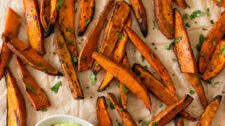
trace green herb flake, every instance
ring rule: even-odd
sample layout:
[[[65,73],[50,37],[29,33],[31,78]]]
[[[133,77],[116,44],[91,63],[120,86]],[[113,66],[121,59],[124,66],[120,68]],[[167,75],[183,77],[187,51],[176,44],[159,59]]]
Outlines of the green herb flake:
[[[202,51],[200,55],[203,57],[205,56],[205,53],[203,52]]]
[[[145,60],[145,58],[142,54],[141,56],[142,62],[146,61]]]
[[[144,70],[148,71],[146,70],[148,70],[148,66],[145,65],[144,68]]]
[[[195,92],[192,88],[189,92],[191,95],[195,94]]]
[[[209,23],[214,24],[214,21],[212,20],[209,21],[211,22]]]
[[[177,43],[181,41],[182,39],[182,37],[178,37],[174,39],[174,42]]]
[[[86,21],[86,25],[88,25],[91,21],[91,19],[87,19]]]
[[[155,19],[153,22],[153,29],[158,29],[157,23]]]
[[[194,19],[198,17],[203,16],[204,13],[200,10],[197,10],[191,13],[193,14],[190,15],[190,19]]]
[[[115,108],[111,101],[108,99],[107,100],[108,105],[112,111],[113,110],[115,109]]]
[[[122,89],[124,93],[128,93],[129,91],[129,90],[123,83],[122,85]]]
[[[153,126],[157,126],[157,122],[153,122],[152,125]]]
[[[217,0],[218,3],[221,3],[223,1],[221,0]]]
[[[74,55],[72,58],[73,63],[76,64],[77,64],[77,60],[78,61],[76,57]]]
[[[217,41],[215,39],[213,42],[213,46],[216,46],[217,45]]]
[[[186,12],[184,15],[183,13],[183,19],[184,21],[188,20],[189,16]]]
[[[59,80],[55,85],[51,87],[51,91],[55,92],[53,93],[58,93],[58,91],[60,87],[62,84],[61,80],[60,82]]]
[[[97,81],[96,75],[92,72],[91,73],[89,77],[89,81],[90,80],[92,85],[95,85]]]
[[[72,32],[72,31],[68,26],[66,29],[66,32]]]
[[[167,50],[171,50],[173,46],[173,44],[171,43],[164,48]]]
[[[32,93],[36,94],[36,93],[35,89],[30,85],[31,84],[25,83],[26,89],[30,90]]]
[[[162,108],[163,106],[163,104],[161,102],[159,105],[159,108]]]
[[[140,120],[139,123],[141,123],[142,126],[146,126],[150,123],[149,122],[148,120]]]
[[[42,112],[47,112],[47,108],[43,108],[43,109],[38,110]]]
[[[196,46],[197,50],[200,51],[201,49],[201,47],[205,39],[205,36],[201,34],[200,33],[199,40],[199,41],[197,45]]]
[[[190,27],[190,24],[189,23],[185,23],[185,27],[188,28]]]
[[[210,14],[210,9],[208,7],[206,10],[206,14],[209,18]]]
[[[121,40],[124,36],[122,35],[124,34],[119,32],[118,35],[118,40]]]
[[[223,47],[221,48],[221,52],[224,56],[225,54],[225,45],[223,45]]]
[[[64,0],[58,0],[57,4],[56,5],[56,9],[59,10],[63,4]]]

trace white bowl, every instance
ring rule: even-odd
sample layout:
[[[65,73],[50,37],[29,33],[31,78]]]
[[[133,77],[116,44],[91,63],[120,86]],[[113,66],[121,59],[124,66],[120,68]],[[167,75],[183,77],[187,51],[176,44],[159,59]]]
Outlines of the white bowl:
[[[66,115],[54,115],[49,117],[48,117],[38,122],[35,126],[52,126],[53,124],[65,122],[72,122],[80,124],[82,126],[94,126],[94,125],[84,120],[77,117]]]

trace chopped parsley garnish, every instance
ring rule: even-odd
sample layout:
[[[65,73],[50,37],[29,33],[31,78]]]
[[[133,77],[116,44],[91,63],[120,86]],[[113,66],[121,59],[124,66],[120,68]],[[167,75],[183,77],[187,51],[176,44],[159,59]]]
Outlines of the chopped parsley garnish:
[[[89,77],[89,81],[90,80],[92,85],[95,85],[97,81],[97,79],[94,73],[92,71]]]
[[[211,22],[209,23],[214,24],[214,21],[212,20],[209,21]]]
[[[210,14],[210,9],[208,7],[206,10],[206,14],[209,18]]]
[[[157,126],[157,122],[153,122],[152,125],[153,126]]]
[[[185,21],[188,20],[189,16],[186,12],[183,16],[183,20]]]
[[[153,29],[157,29],[158,28],[157,23],[154,19],[153,24]]]
[[[144,70],[148,71],[146,70],[148,70],[148,66],[144,66]]]
[[[217,41],[215,39],[213,42],[213,46],[216,46],[217,45]]]
[[[68,26],[66,29],[66,32],[71,32],[72,31]]]
[[[191,95],[195,94],[195,92],[192,88],[189,92]]]
[[[165,47],[167,50],[171,50],[173,46],[173,43],[171,43]]]
[[[189,23],[185,23],[185,27],[188,28],[190,27],[190,24]]]
[[[109,99],[107,99],[108,105],[112,111],[113,110],[116,108],[114,106]]]
[[[203,52],[202,51],[200,55],[203,57],[205,56],[205,53]]]
[[[142,126],[146,126],[150,123],[149,122],[148,120],[140,120],[139,123],[141,123]]]
[[[59,80],[55,85],[51,87],[51,89],[54,93],[58,93],[58,91],[60,87],[62,84],[61,80],[60,82]]]
[[[88,19],[86,21],[86,25],[88,25],[91,21],[92,20]]]
[[[182,39],[182,37],[177,37],[179,38],[175,38],[174,41],[176,43],[180,42]]]
[[[64,0],[58,0],[57,4],[56,5],[56,9],[59,10],[63,4]]]
[[[204,14],[201,10],[197,10],[191,13],[193,14],[190,15],[190,19],[194,19],[203,15]]]
[[[161,102],[159,105],[159,108],[162,108],[163,106],[163,104]]]
[[[77,64],[77,59],[74,55],[72,58],[73,63],[76,64]]]
[[[223,45],[223,47],[221,48],[221,52],[224,56],[225,54],[225,45]]]
[[[141,57],[143,63],[145,59],[145,58],[142,54]]]
[[[124,93],[128,93],[129,91],[129,90],[123,83],[122,88],[122,89]]]
[[[36,94],[36,93],[35,89],[30,85],[31,84],[25,83],[26,88],[32,92],[32,93]]]
[[[201,49],[202,43],[203,43],[205,39],[204,35],[200,34],[199,39],[199,41],[197,45],[196,46],[197,50],[200,51]]]
[[[123,33],[120,33],[119,31],[118,36],[118,40],[121,40],[123,37]]]
[[[47,111],[47,108],[44,108],[38,111],[45,112]]]
[[[221,3],[223,1],[221,0],[217,0],[217,2]]]

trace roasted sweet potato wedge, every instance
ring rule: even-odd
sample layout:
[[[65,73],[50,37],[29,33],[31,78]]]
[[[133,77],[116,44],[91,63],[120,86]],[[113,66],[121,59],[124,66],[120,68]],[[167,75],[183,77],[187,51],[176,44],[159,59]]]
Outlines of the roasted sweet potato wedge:
[[[50,106],[50,102],[46,94],[43,89],[39,86],[35,80],[29,72],[21,60],[17,57],[17,63],[21,71],[22,75],[23,85],[24,83],[23,87],[25,88],[26,92],[26,94],[33,107],[37,110],[41,110],[46,108]]]
[[[197,74],[190,74],[184,73],[185,78],[188,80],[195,90],[195,91],[197,94],[201,103],[204,108],[206,107],[208,103],[207,99],[205,95],[205,92],[200,79]]]
[[[153,118],[149,124],[149,126],[163,126],[167,124],[169,122],[180,112],[184,109],[188,107],[188,105],[192,103],[193,99],[191,96],[187,95],[186,96],[177,102],[172,104],[173,105],[168,106],[168,107]]]
[[[75,4],[74,0],[63,0],[62,3],[62,5],[60,6],[58,18],[59,27],[62,32],[66,42],[66,44],[70,52],[72,57],[75,58],[77,57],[77,44],[75,36]]]
[[[105,99],[105,97],[103,96],[100,97],[99,98],[98,96],[96,105],[97,111],[97,115],[99,126],[113,126],[112,120],[111,119],[107,110],[107,105]]]
[[[218,6],[225,7],[225,0],[213,0]]]
[[[97,22],[94,27],[91,31],[86,40],[84,46],[83,46],[79,55],[78,62],[78,70],[81,71],[88,70],[92,65],[94,60],[93,60],[91,56],[93,52],[97,50],[99,38],[100,38],[101,32],[104,27],[104,25],[107,21],[107,18],[110,12],[114,6],[115,0],[109,0],[109,1],[105,7]]]
[[[183,16],[181,14],[178,10],[175,10],[175,39],[180,41],[175,42],[175,51],[177,56],[178,62],[180,66],[181,71],[185,73],[197,73],[197,69],[195,61],[194,56],[187,32],[185,28],[183,20]]]
[[[130,1],[133,11],[138,23],[142,33],[145,38],[148,34],[148,28],[147,17],[146,12],[144,6],[142,2],[142,0],[130,0]]]
[[[161,62],[154,52],[146,45],[143,41],[131,28],[127,27],[126,26],[125,30],[128,36],[132,42],[140,52],[145,58],[148,62],[155,70],[157,72],[164,82],[165,86],[174,94],[176,94],[176,92],[175,88],[173,84],[173,82],[169,74],[169,73],[165,67]]]
[[[220,104],[222,97],[223,96],[219,95],[215,97],[209,104],[206,108],[204,112],[201,116],[199,120],[199,121],[196,126],[211,126],[212,121],[220,105]]]
[[[61,73],[47,62],[46,60],[39,55],[38,54],[33,48],[31,48],[22,42],[22,41],[15,37],[10,37],[4,35],[2,36],[5,42],[7,42],[7,45],[10,50],[14,53],[22,60],[26,63],[28,64],[32,67],[43,72],[45,72],[51,75],[61,75]]]
[[[206,69],[206,70],[202,76],[203,79],[206,80],[210,79],[214,77],[222,71],[222,70],[225,66],[225,40],[223,40],[219,42],[216,48],[214,53],[213,54],[212,58]]]
[[[172,5],[172,0],[154,0],[154,14],[155,12],[156,21],[158,25],[159,28],[164,35],[169,39],[175,38],[174,37],[174,15]]]
[[[73,96],[75,99],[83,99],[84,97],[83,93],[82,88],[78,79],[71,56],[69,51],[66,45],[66,43],[62,35],[60,34],[58,34],[56,43],[57,47],[57,53],[60,59],[63,72],[69,83],[70,88]]]
[[[12,75],[8,69],[6,72],[7,94],[7,125],[10,126],[26,126],[26,108],[25,101],[21,92],[14,77]]]
[[[34,49],[41,55],[45,54],[44,43],[43,37],[44,38],[42,29],[40,20],[39,15],[38,1],[36,0],[23,0],[23,3],[25,11],[25,16],[27,27],[27,31],[28,35],[29,43],[33,49]]]
[[[14,11],[10,8],[9,8],[7,12],[7,14],[5,26],[4,34],[11,36],[16,36],[19,30],[21,22],[21,17]],[[5,68],[6,67],[8,63],[11,58],[11,52],[8,48],[6,43],[4,42],[3,42],[1,50],[0,59],[0,80],[3,77]]]
[[[127,111],[118,103],[116,98],[114,94],[110,93],[108,93],[108,97],[110,101],[115,108],[119,114],[123,122],[124,126],[136,126],[136,123],[128,111]]]
[[[188,6],[185,0],[174,0],[176,4],[180,7],[184,9],[186,9]]]
[[[57,16],[57,9],[56,7],[58,0],[43,0],[41,1],[40,16],[40,20],[45,33],[45,35],[44,33],[45,37],[48,37],[54,30],[54,26]]]
[[[95,10],[95,0],[81,0],[80,3],[80,19],[78,29],[78,35],[81,36],[84,34],[88,26],[91,22],[94,16]]]
[[[92,58],[96,60],[96,62],[100,64],[104,69],[112,74],[113,74],[113,76],[123,83],[129,90],[143,101],[148,109],[151,110],[151,101],[149,96],[147,90],[135,77],[130,71],[121,66],[122,65],[117,64],[105,56],[99,53],[95,52],[94,52],[92,56]]]
[[[113,59],[116,63],[120,63],[123,59],[124,57],[126,44],[128,41],[129,40],[127,35],[125,31],[123,31],[122,37],[117,43],[114,53],[112,59],[113,57]],[[103,91],[109,84],[113,79],[113,75],[108,72],[107,72],[99,88],[98,87],[98,91]],[[132,21],[131,17],[130,17],[127,23],[127,26],[131,26]]]
[[[178,101],[178,97],[172,93],[171,92],[169,89],[164,86],[161,82],[154,78],[152,74],[146,70],[142,66],[138,64],[134,64],[132,68],[133,73],[134,72],[138,79],[140,79],[143,85],[152,93],[160,100],[163,102],[167,105],[172,105],[174,103]],[[192,121],[195,120],[190,114],[185,111],[182,111],[180,114],[187,119],[192,120]]]
[[[127,21],[130,14],[130,8],[128,4],[126,2],[122,1],[118,1],[115,6],[113,13],[107,25],[103,41],[99,50],[99,52],[103,54],[108,57],[111,55],[116,45],[116,44],[120,37],[120,35],[123,29],[126,24]],[[96,63],[93,66],[93,72],[96,73],[100,71],[101,70],[101,66]]]
[[[211,29],[202,45],[199,57],[199,63],[198,65],[200,73],[204,73],[206,69],[206,68],[209,63],[214,51],[215,51],[216,46],[220,40],[221,40],[225,33],[225,12],[223,12],[220,17],[218,21],[214,24],[213,28]]]

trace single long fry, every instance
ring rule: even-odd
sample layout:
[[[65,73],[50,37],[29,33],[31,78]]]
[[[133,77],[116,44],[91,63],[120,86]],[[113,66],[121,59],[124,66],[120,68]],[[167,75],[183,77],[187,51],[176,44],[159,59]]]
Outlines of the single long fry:
[[[214,77],[220,73],[225,66],[225,54],[221,51],[225,50],[225,40],[221,40],[217,46],[214,53],[213,54],[212,58],[206,69],[206,70],[202,76],[203,79],[206,80],[210,79]]]
[[[132,29],[128,27],[126,27],[125,30],[128,36],[132,42],[140,52],[145,58],[148,62],[155,70],[157,72],[164,82],[166,87],[174,94],[176,94],[176,92],[175,88],[173,84],[173,82],[169,74],[169,73],[165,67],[161,62],[154,52],[150,49]]]
[[[23,87],[25,88],[26,92],[26,94],[29,100],[35,109],[38,110],[44,109],[50,106],[50,102],[46,94],[42,88],[40,87],[32,76],[24,65],[22,61],[17,57],[17,63],[21,71],[22,75],[23,83]]]
[[[66,44],[69,50],[72,57],[75,58],[77,57],[77,44],[75,34],[75,4],[74,0],[63,0],[63,2],[61,6],[60,6],[58,18],[59,27],[62,32],[64,37],[66,41]]]
[[[212,121],[220,105],[220,104],[222,97],[223,96],[219,95],[215,97],[209,104],[206,108],[204,112],[201,116],[197,125],[195,126],[211,126]]]
[[[211,58],[216,47],[216,46],[220,40],[221,40],[225,33],[225,12],[223,12],[220,17],[218,21],[215,24],[208,34],[207,37],[203,43],[201,49],[199,59],[199,63],[198,65],[200,73],[204,73],[208,64],[209,64]]]
[[[26,126],[26,107],[25,102],[23,96],[18,87],[15,79],[12,75],[9,70],[6,70],[6,74],[7,92],[7,125],[10,126]]]
[[[156,21],[158,25],[158,26],[161,31],[168,39],[172,39],[174,36],[174,15],[172,5],[172,0],[154,0],[154,11],[156,19]]]
[[[57,17],[57,9],[56,7],[58,0],[43,0],[41,1],[40,12],[40,20],[45,33],[45,37],[47,37],[52,33],[54,29],[54,25]]]
[[[125,26],[130,14],[130,8],[128,4],[126,2],[122,1],[117,1],[113,13],[108,23],[106,28],[106,32],[101,46],[99,50],[100,53],[104,54],[104,55],[109,57],[112,53],[115,47],[117,42],[120,37],[120,35],[124,27]],[[101,70],[101,66],[96,63],[93,66],[93,72],[96,73],[100,71]]]
[[[188,80],[195,90],[203,107],[205,108],[208,104],[207,98],[206,98],[204,89],[202,85],[201,81],[197,74],[192,74],[184,73],[185,78]]]
[[[188,6],[185,0],[174,0],[176,4],[180,7],[184,9],[186,9]]]
[[[25,15],[27,27],[27,31],[29,40],[29,42],[32,48],[36,50],[40,55],[43,55],[45,53],[43,35],[41,24],[39,16],[38,1],[36,0],[23,0],[23,3],[25,11]]]
[[[11,36],[16,36],[18,33],[20,27],[21,21],[21,17],[14,11],[10,8],[9,8],[7,12],[7,14],[5,26],[4,34]],[[0,62],[0,80],[3,77],[5,69],[8,63],[12,56],[12,54],[10,50],[8,49],[7,45],[3,40],[2,49],[1,47]]]
[[[100,97],[99,98],[98,96],[96,105],[97,111],[97,115],[99,126],[113,126],[112,120],[111,119],[107,110],[107,105],[105,99],[105,97],[103,96]]]
[[[185,73],[197,73],[197,69],[195,61],[194,56],[187,32],[184,26],[183,17],[179,11],[177,10],[175,10],[175,39],[179,40],[179,41],[175,43],[175,51],[177,56],[181,71]]]
[[[123,59],[124,57],[126,44],[128,41],[129,40],[127,35],[125,31],[123,31],[123,35],[121,39],[118,42],[113,55],[113,59],[116,63],[120,63]],[[98,91],[103,91],[110,83],[113,79],[113,75],[108,72],[107,72],[99,88],[98,87]],[[130,17],[127,23],[127,26],[131,26],[132,21],[131,17]]]
[[[136,126],[136,123],[128,111],[127,111],[118,103],[114,94],[110,93],[108,93],[108,97],[110,101],[115,108],[119,114],[123,122],[124,126]]]
[[[96,60],[97,64],[98,63],[105,69],[112,74],[128,88],[129,90],[143,101],[148,109],[151,110],[151,101],[147,91],[143,85],[137,80],[136,79],[132,73],[128,70],[124,68],[120,65],[115,63],[105,56],[99,53],[95,52],[94,52],[92,56],[92,58]]]
[[[134,14],[137,20],[142,33],[144,37],[146,37],[148,33],[148,28],[147,17],[146,13],[142,0],[130,0],[131,5],[134,12]]]
[[[178,101],[178,97],[177,96],[172,94],[170,90],[164,86],[161,82],[154,78],[152,74],[146,70],[140,65],[136,64],[134,64],[132,68],[133,72],[136,74],[137,78],[141,80],[142,84],[152,93],[160,100],[166,104],[167,105],[171,105]],[[180,114],[187,119],[194,121],[196,119],[189,114],[189,113],[184,110]]]
[[[10,37],[3,35],[3,38],[6,43],[7,41],[7,45],[10,50],[14,53],[22,60],[26,63],[30,65],[32,67],[43,72],[45,72],[51,75],[60,75],[61,73],[47,62],[46,60],[39,55],[38,54],[33,48],[31,48],[22,42],[22,41],[15,37],[10,38]]]
[[[218,6],[225,7],[225,0],[213,0]]]
[[[180,112],[187,107],[188,107],[188,105],[192,103],[193,99],[191,96],[187,95],[186,96],[177,102],[169,106],[164,110],[161,112],[156,116],[155,116],[149,124],[149,126],[155,126],[155,125],[159,126],[163,126],[169,122]]]
[[[94,16],[95,10],[95,0],[81,0],[80,5],[80,19],[78,29],[78,35],[81,36],[84,34],[88,26],[91,22]]]
[[[75,70],[74,65],[72,61],[71,56],[68,49],[67,48],[66,43],[62,35],[60,34],[58,34],[56,43],[57,47],[57,53],[60,59],[64,75],[65,75],[69,83],[70,88],[73,96],[75,99],[83,99],[84,97],[83,93],[82,88],[79,81]]]
[[[93,60],[91,56],[94,51],[96,51],[97,47],[98,47],[98,43],[101,33],[102,29],[104,28],[104,24],[107,22],[107,18],[114,5],[115,1],[116,0],[109,0],[109,1],[105,7],[102,13],[98,19],[98,20],[95,26],[90,33],[87,38],[84,45],[81,50],[80,55],[79,53],[78,64],[78,70],[81,71],[88,70],[92,65],[94,60]]]

